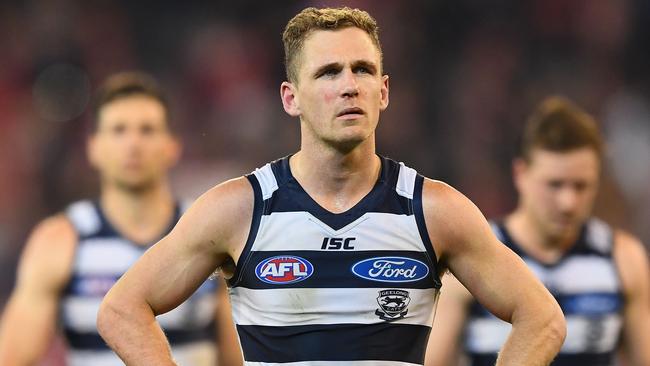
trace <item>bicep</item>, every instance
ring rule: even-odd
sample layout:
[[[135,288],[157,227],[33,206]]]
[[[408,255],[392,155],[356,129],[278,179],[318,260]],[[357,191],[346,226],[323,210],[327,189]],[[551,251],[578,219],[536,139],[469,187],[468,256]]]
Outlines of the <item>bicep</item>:
[[[488,223],[480,211],[471,201],[449,186],[443,185],[429,185],[427,192],[430,203],[424,207],[428,214],[427,223],[431,227],[430,234],[442,261],[454,275],[471,293],[477,300],[491,312],[503,320],[511,322],[513,314],[523,304],[527,304],[526,308],[534,311],[537,307],[553,303],[552,297],[517,255],[499,241],[492,232]]]
[[[253,205],[247,201],[252,198],[252,190],[249,184],[240,180],[215,187],[199,198],[188,210],[169,234],[153,246],[128,270],[111,291],[111,297],[117,297],[123,300],[128,299],[144,300],[157,315],[166,312],[177,306],[190,296],[217,268],[233,255],[232,248],[242,241],[242,233],[246,227],[242,224],[250,220]]]

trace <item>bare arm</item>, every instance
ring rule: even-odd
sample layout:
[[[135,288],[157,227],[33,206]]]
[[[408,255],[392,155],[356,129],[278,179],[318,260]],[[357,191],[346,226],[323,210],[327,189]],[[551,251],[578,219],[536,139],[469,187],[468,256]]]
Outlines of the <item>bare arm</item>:
[[[0,365],[9,366],[34,365],[44,356],[55,334],[58,307],[61,292],[69,278],[76,239],[76,235],[71,225],[63,215],[47,219],[37,226],[30,237],[24,250],[18,269],[16,285],[10,297],[0,323]]]
[[[446,274],[442,279],[442,289],[438,304],[436,313],[441,315],[435,318],[432,329],[427,348],[425,366],[447,366],[458,365],[459,361],[459,340],[467,317],[469,304],[472,299],[471,295],[463,285],[451,274]]]
[[[496,239],[485,219],[476,206],[461,194],[443,183],[426,181],[424,188],[424,206],[426,222],[433,243],[442,263],[447,265],[449,269],[480,303],[496,316],[512,324],[512,330],[499,355],[496,365],[548,365],[559,351],[566,334],[566,324],[559,305],[542,284],[534,276],[519,257]]]
[[[623,351],[631,366],[639,366],[650,365],[650,273],[647,254],[642,244],[630,235],[623,233],[617,233],[614,255],[620,274],[625,298],[623,334]]]
[[[244,177],[221,184],[199,198],[180,220],[171,233],[147,251],[125,275],[116,283],[103,300],[98,316],[98,329],[101,335],[127,365],[174,365],[167,340],[154,317],[172,309],[188,298],[207,277],[229,257],[237,259],[247,235],[253,211],[253,189]]]
[[[218,292],[218,304],[216,310],[216,320],[219,356],[219,366],[238,366],[243,364],[243,359],[238,340],[234,324],[232,318],[231,308],[227,292],[225,281],[222,280]]]

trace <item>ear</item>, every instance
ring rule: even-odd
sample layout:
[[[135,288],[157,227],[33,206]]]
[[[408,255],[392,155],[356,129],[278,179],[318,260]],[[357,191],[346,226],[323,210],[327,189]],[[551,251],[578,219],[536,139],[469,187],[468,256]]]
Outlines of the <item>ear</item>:
[[[382,78],[382,84],[380,92],[381,93],[380,110],[383,111],[388,107],[389,101],[389,76],[387,75],[383,75]]]
[[[297,91],[295,85],[285,80],[281,85],[280,92],[283,105],[284,109],[286,113],[293,117],[299,117],[301,114],[299,106],[299,100],[296,91]]]
[[[529,167],[529,163],[523,158],[520,157],[513,160],[512,168],[513,180],[514,185],[519,193],[522,191],[525,178],[527,172]]]
[[[90,164],[93,168],[97,169],[99,165],[99,161],[100,153],[99,148],[99,144],[95,131],[89,136],[87,137],[86,142],[86,155],[88,160]]]
[[[168,149],[168,166],[171,167],[175,166],[181,158],[183,149],[183,145],[179,138],[171,134],[169,138]]]

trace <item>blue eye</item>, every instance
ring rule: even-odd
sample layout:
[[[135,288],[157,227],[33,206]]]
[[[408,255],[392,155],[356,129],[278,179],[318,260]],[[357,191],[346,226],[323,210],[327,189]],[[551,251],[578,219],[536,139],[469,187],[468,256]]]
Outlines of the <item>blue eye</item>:
[[[336,69],[331,68],[333,69],[328,69],[323,71],[321,75],[322,76],[334,76],[338,74],[340,70]]]

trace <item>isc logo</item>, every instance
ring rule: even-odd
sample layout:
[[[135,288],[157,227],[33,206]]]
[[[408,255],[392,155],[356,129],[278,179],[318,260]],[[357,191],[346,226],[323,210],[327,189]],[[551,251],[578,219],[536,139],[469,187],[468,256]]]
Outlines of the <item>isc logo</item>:
[[[256,266],[255,271],[257,277],[264,282],[272,284],[288,284],[303,281],[312,275],[314,271],[313,266],[310,262],[303,258],[295,256],[276,256],[264,260]]]
[[[321,247],[321,250],[341,250],[339,249],[348,250],[353,250],[354,248],[352,243],[356,238],[352,237],[348,238],[332,238],[324,237]]]

